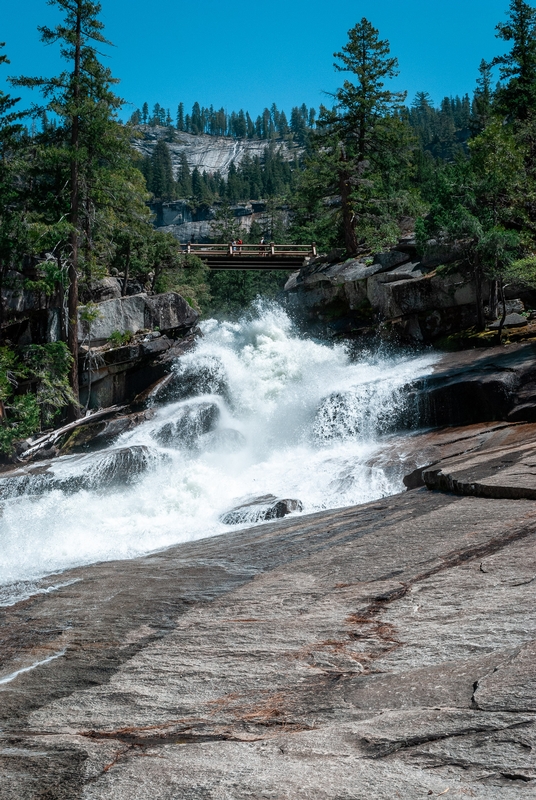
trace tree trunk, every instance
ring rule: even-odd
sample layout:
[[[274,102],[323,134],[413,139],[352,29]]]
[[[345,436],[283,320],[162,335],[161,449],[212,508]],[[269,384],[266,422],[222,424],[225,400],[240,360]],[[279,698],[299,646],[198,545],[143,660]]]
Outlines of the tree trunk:
[[[354,255],[358,249],[358,244],[355,232],[355,215],[351,203],[351,191],[350,176],[348,168],[346,155],[343,148],[341,151],[341,165],[339,171],[339,189],[341,197],[341,201],[343,218],[343,225],[346,251],[348,255]]]
[[[127,287],[129,276],[129,272],[131,256],[131,247],[129,242],[127,249],[126,255],[125,259],[124,278],[122,289],[122,293],[121,291],[122,296],[126,296],[127,292]]]
[[[2,327],[4,322],[4,310],[3,293],[2,295],[3,290],[4,268],[4,264],[0,261],[0,342],[3,341]]]
[[[499,281],[499,290],[500,298],[502,305],[502,314],[499,326],[498,333],[498,341],[499,345],[502,344],[502,333],[506,316],[506,303],[505,299],[504,286],[502,278]]]
[[[70,238],[71,250],[71,256],[69,266],[68,321],[68,347],[72,356],[72,364],[70,374],[70,382],[75,402],[70,407],[70,418],[77,419],[80,415],[78,365],[78,273],[79,251],[79,208],[80,204],[79,189],[79,166],[78,161],[79,139],[79,118],[81,43],[81,28],[82,0],[77,0],[75,43],[75,52],[73,78],[73,90],[74,114],[71,121],[72,125],[71,138],[71,195],[70,199],[71,209],[70,219],[72,230]]]
[[[474,271],[476,302],[477,330],[479,331],[483,331],[485,327],[483,309],[482,286],[482,272],[480,264],[478,262],[475,266]]]
[[[489,316],[491,320],[496,320],[498,313],[498,282],[494,280],[490,282],[489,310]]]

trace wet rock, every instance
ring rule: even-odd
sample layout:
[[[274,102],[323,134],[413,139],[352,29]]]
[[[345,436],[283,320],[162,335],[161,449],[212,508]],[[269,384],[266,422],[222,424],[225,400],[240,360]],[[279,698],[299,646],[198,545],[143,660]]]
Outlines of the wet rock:
[[[65,456],[49,461],[16,469],[9,472],[0,474],[0,499],[4,500],[25,495],[39,495],[49,491],[58,490],[71,493],[83,490],[95,490],[113,488],[136,483],[140,476],[166,458],[166,457],[144,446],[135,446],[113,449],[105,453]]]
[[[420,424],[435,426],[473,424],[477,422],[512,419],[516,421],[531,420],[534,387],[536,383],[536,346],[532,343],[460,352],[444,355],[434,367],[430,376],[415,384],[419,392]],[[516,408],[515,418],[510,416]]]
[[[422,471],[423,482],[430,489],[441,490],[466,495],[492,498],[527,499],[536,500],[536,440],[530,441],[478,453],[471,456],[465,455],[445,460]]]
[[[532,501],[497,500],[415,491],[361,506],[294,517],[208,539],[186,543],[141,558],[83,567],[42,581],[32,597],[0,610],[2,645],[0,652],[0,796],[9,800],[89,797],[99,800],[123,800],[150,795],[151,799],[228,797],[353,798],[372,800],[465,797],[506,800],[532,797],[536,773],[533,756],[536,734],[533,692],[536,663],[534,648],[535,505]]]
[[[220,417],[220,410],[217,404],[209,402],[200,402],[183,405],[175,411],[175,418],[163,424],[153,435],[156,441],[165,446],[182,446],[195,447],[200,437],[214,429]]]
[[[195,363],[176,362],[169,376],[155,388],[151,396],[152,401],[159,404],[172,402],[202,395],[219,395],[223,397],[228,397],[228,390],[227,379],[222,362],[218,359],[210,357],[196,359]]]
[[[224,524],[233,525],[244,523],[253,523],[261,521],[281,518],[291,513],[303,510],[303,505],[300,500],[292,499],[279,499],[273,495],[265,495],[253,499],[248,502],[234,508],[222,515],[220,519]]]
[[[154,412],[148,410],[144,411],[80,425],[58,442],[60,455],[65,455],[73,453],[81,453],[96,450],[101,450],[109,446],[122,434],[136,427],[154,416]]]

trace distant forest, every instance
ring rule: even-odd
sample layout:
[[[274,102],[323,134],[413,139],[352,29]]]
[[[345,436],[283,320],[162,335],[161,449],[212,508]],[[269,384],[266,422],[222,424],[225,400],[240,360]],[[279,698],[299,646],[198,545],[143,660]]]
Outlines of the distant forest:
[[[248,112],[240,111],[227,114],[223,108],[215,112],[212,105],[208,110],[195,103],[190,114],[185,115],[183,102],[179,104],[175,123],[169,112],[156,102],[150,115],[146,102],[142,110],[134,112],[129,124],[167,129],[152,154],[141,161],[140,168],[146,179],[148,189],[156,199],[167,201],[178,198],[190,198],[196,206],[222,200],[232,204],[260,198],[289,197],[295,189],[297,173],[303,168],[306,156],[314,146],[317,112],[304,104],[292,108],[289,125],[284,111],[279,111],[275,103],[253,122]],[[481,124],[478,85],[472,99],[467,93],[464,97],[444,98],[436,108],[427,92],[418,92],[412,104],[396,110],[396,115],[414,131],[416,149],[444,161],[454,160],[459,153],[467,153],[467,142]],[[198,168],[190,170],[186,156],[182,153],[178,173],[174,179],[168,144],[175,141],[177,131],[226,137],[265,140],[268,145],[262,157],[246,155],[239,165],[231,164],[227,178],[218,173],[201,172]],[[303,147],[302,153],[290,159],[274,145],[282,139]],[[330,111],[321,105],[318,119],[325,119]]]
[[[328,112],[327,108],[321,104],[319,111],[304,104],[292,108],[289,122],[285,111],[280,111],[274,102],[253,120],[249,113],[242,111],[227,113],[223,107],[216,111],[213,106],[206,108],[195,102],[190,113],[186,113],[182,102],[178,105],[175,120],[171,115],[171,111],[156,103],[150,113],[147,101],[141,110],[136,110],[128,121],[133,125],[147,125],[151,127],[164,127],[169,130],[168,141],[173,141],[175,131],[198,135],[202,134],[240,139],[274,140],[286,139],[304,147],[309,143],[311,132],[317,128],[317,120],[325,117]],[[477,85],[472,99],[467,93],[462,97],[445,97],[436,108],[428,92],[418,92],[410,106],[404,106],[396,111],[416,133],[423,148],[439,158],[452,158],[467,142],[479,124],[479,89]]]

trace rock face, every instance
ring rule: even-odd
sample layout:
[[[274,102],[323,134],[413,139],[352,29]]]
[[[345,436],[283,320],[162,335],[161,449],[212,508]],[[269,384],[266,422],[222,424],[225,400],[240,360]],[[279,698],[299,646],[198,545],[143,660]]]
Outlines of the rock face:
[[[107,407],[112,405],[131,401],[169,373],[174,359],[195,345],[196,337],[199,331],[195,328],[199,315],[178,293],[170,292],[165,294],[150,296],[143,294],[118,298],[98,304],[99,318],[89,325],[85,322],[79,322],[79,340],[82,344],[79,365],[81,402],[92,408]],[[110,346],[109,340],[113,333],[137,336],[134,340],[122,346]],[[147,332],[140,336],[140,331]]]
[[[363,506],[274,522],[261,527],[185,544],[133,561],[102,564],[70,571],[41,583],[42,592],[0,611],[0,795],[3,800],[108,800],[255,797],[386,800],[438,796],[509,800],[533,797],[536,774],[533,752],[536,745],[534,603],[536,512],[533,501],[464,497],[421,489]]]
[[[262,521],[282,518],[296,511],[302,511],[303,505],[300,500],[292,499],[279,499],[273,495],[266,495],[255,498],[248,502],[238,506],[232,509],[221,516],[221,520],[224,524],[233,525],[247,523],[253,523]]]
[[[325,321],[333,334],[356,334],[366,332],[372,323],[382,323],[384,331],[404,341],[431,343],[447,335],[466,329],[476,324],[476,289],[471,279],[456,269],[456,262],[462,255],[458,247],[430,246],[425,256],[419,256],[414,241],[407,238],[401,240],[395,249],[376,255],[374,259],[350,259],[344,262],[329,257],[319,257],[290,277],[285,287],[291,304],[297,309],[303,309],[309,318]],[[507,328],[527,327],[527,319],[518,313],[525,308],[522,301],[509,295]],[[490,285],[484,280],[482,288],[482,297],[489,297]],[[509,292],[519,292],[519,287],[510,287]],[[528,292],[530,302],[536,302],[536,298]]]
[[[459,425],[496,420],[523,421],[536,421],[536,345],[531,343],[444,355],[434,368],[432,374],[422,381],[414,385],[419,393],[420,417],[422,423],[434,426]]]
[[[232,161],[237,167],[245,157],[262,157],[270,142],[263,140],[235,139],[204,134],[198,135],[175,131],[174,140],[167,142],[170,151],[175,178],[180,167],[180,156],[185,154],[190,170],[197,168],[202,172],[213,173],[218,172],[226,178]],[[133,140],[133,145],[142,155],[150,156],[159,139],[168,137],[170,131],[166,128],[145,126],[139,126],[144,138]],[[301,152],[300,148],[282,140],[274,143],[276,149],[280,151],[290,162]]]
[[[87,341],[89,331],[93,345],[104,344],[113,333],[127,334],[135,334],[143,330],[157,330],[163,332],[179,331],[183,332],[193,327],[200,316],[182,296],[174,292],[169,292],[164,294],[151,296],[144,294],[117,298],[98,303],[99,318],[90,323],[79,322],[79,342]],[[82,306],[79,311],[83,315],[84,307]]]

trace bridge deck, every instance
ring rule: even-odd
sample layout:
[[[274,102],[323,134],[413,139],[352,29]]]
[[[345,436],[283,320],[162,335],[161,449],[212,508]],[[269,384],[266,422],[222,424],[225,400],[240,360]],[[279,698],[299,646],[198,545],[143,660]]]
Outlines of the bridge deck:
[[[185,248],[185,252],[198,255],[211,269],[218,270],[296,270],[305,264],[306,260],[317,255],[316,245],[299,245],[289,244],[277,245],[271,242],[263,245],[257,244],[195,244],[189,243]]]

